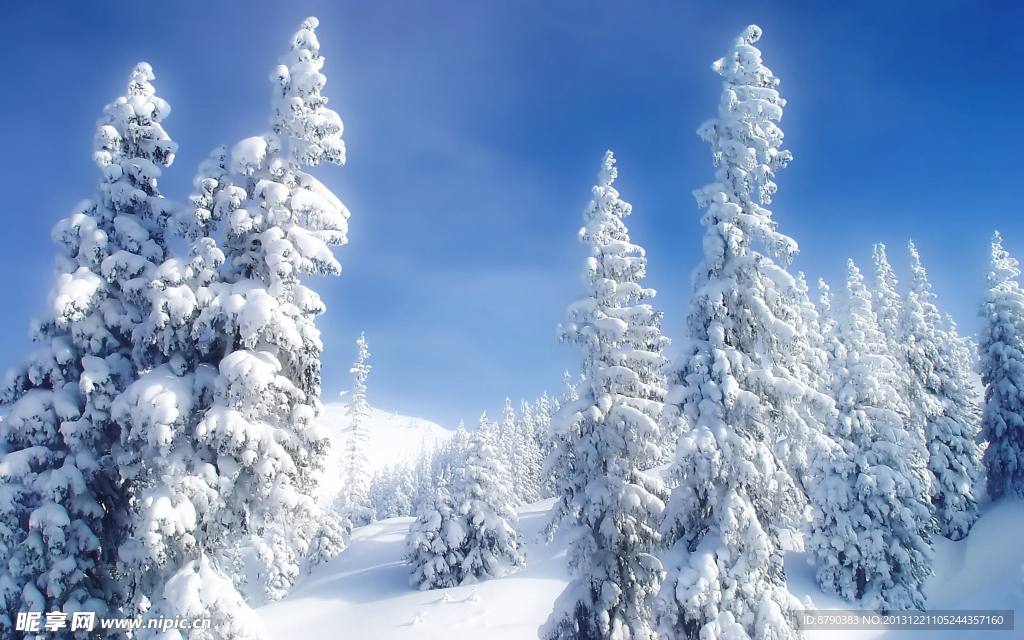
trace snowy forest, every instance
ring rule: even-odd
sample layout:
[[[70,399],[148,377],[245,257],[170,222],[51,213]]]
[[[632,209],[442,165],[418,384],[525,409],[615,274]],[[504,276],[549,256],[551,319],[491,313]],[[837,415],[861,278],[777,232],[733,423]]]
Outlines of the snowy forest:
[[[626,229],[634,210],[614,186],[621,170],[611,150],[599,157],[577,238],[585,249],[579,298],[570,301],[549,347],[578,354],[579,370],[564,371],[562,388],[505,404],[427,442],[415,428],[394,436],[405,419],[373,408],[373,343],[359,335],[337,414],[327,414],[321,391],[324,343],[316,321],[327,309],[318,292],[343,275],[350,210],[313,172],[342,171],[347,158],[342,117],[329,106],[316,17],[300,24],[270,75],[269,129],[215,150],[195,170],[190,193],[164,196],[158,184],[176,156],[170,105],[160,97],[155,70],[144,61],[129,71],[125,92],[103,108],[92,139],[97,188],[51,231],[57,254],[48,305],[33,316],[28,329],[35,348],[6,373],[0,429],[0,638],[263,640],[297,637],[367,638],[374,618],[399,637],[538,638],[542,640],[783,640],[817,636],[798,625],[798,611],[843,607],[884,613],[949,608],[1024,609],[1024,577],[1018,562],[1004,601],[932,600],[929,581],[947,576],[949,550],[966,548],[985,518],[1024,527],[1024,299],[1018,264],[993,229],[988,269],[975,275],[980,334],[962,335],[933,290],[926,265],[943,257],[921,254],[910,238],[900,247],[873,244],[870,265],[844,260],[846,281],[832,283],[791,268],[799,246],[770,211],[780,172],[796,160],[783,143],[784,90],[762,58],[760,27],[743,29],[711,67],[722,85],[718,108],[695,131],[710,152],[705,174],[679,177],[695,199],[677,208],[700,219],[704,236],[677,238],[702,250],[689,274],[684,336],[664,336],[655,290],[644,285],[649,256]],[[34,611],[142,620],[136,631],[19,626]],[[210,619],[209,629],[152,630],[144,623],[178,617]],[[793,586],[794,557],[810,576],[811,593]],[[897,250],[911,268],[898,274],[888,259]],[[348,601],[383,606],[360,614]],[[380,457],[403,443],[409,455]],[[302,627],[315,606],[322,622]]]

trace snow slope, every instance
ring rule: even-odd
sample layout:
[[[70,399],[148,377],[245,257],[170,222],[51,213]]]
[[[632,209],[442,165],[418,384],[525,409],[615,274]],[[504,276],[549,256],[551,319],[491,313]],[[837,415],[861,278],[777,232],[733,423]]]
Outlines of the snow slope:
[[[285,600],[258,609],[274,640],[335,638],[385,640],[411,638],[422,640],[450,640],[454,637],[494,640],[518,640],[537,637],[537,629],[546,619],[554,601],[566,585],[565,542],[559,533],[551,545],[535,544],[552,503],[551,499],[519,510],[521,528],[528,545],[526,569],[499,580],[442,590],[418,591],[409,587],[409,573],[403,561],[404,541],[412,518],[394,518],[357,529],[349,546],[337,559],[316,568]]]
[[[368,436],[367,456],[371,474],[383,467],[412,461],[421,450],[435,446],[447,440],[454,432],[427,420],[394,414],[372,407],[364,423]],[[316,421],[330,431],[333,442],[326,466],[324,489],[332,495],[337,492],[337,461],[348,439],[350,420],[346,414],[348,402],[324,404],[324,410]]]
[[[550,500],[519,509],[523,534],[528,544],[527,568],[517,574],[471,586],[420,592],[408,587],[408,571],[403,562],[404,540],[411,518],[390,519],[356,530],[348,550],[304,579],[285,600],[258,609],[274,640],[351,638],[361,640],[449,640],[453,637],[495,640],[533,640],[568,580],[564,565],[566,541],[562,531],[549,546],[536,540],[545,523]],[[936,540],[936,574],[925,587],[930,609],[1015,609],[1016,631],[807,631],[807,640],[1007,640],[1024,637],[1024,550],[1019,538],[1024,530],[1024,501],[1000,501],[988,507],[968,538],[959,542]],[[808,595],[819,609],[852,608],[843,600],[820,592],[804,553],[787,553],[786,564],[790,591],[803,601]]]

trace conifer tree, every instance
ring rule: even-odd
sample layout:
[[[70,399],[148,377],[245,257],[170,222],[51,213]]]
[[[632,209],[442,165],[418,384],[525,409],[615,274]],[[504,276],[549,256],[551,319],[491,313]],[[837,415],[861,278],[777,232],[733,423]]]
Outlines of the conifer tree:
[[[510,397],[506,397],[503,407],[501,420],[497,425],[493,446],[506,476],[505,480],[511,488],[513,500],[517,506],[523,504],[524,482],[522,471],[518,463],[517,457],[522,448],[521,434],[518,430],[514,411]]]
[[[660,458],[658,421],[664,396],[659,377],[664,361],[661,352],[668,341],[660,332],[661,313],[641,301],[654,297],[655,291],[641,285],[646,267],[643,248],[631,243],[623,218],[631,213],[631,206],[620,199],[612,184],[617,174],[611,152],[606,152],[579,237],[592,248],[584,272],[588,293],[567,310],[568,322],[560,328],[561,340],[577,344],[582,352],[582,380],[576,390],[579,398],[563,406],[555,420],[556,440],[551,467],[565,466],[567,477],[553,511],[571,527],[573,536],[567,555],[572,579],[540,633],[544,639],[653,638],[649,605],[661,579],[661,565],[651,552],[660,539],[656,528],[663,508],[661,483],[643,472]]]
[[[885,337],[892,345],[897,345],[899,338],[898,326],[902,302],[902,298],[897,292],[898,280],[887,259],[885,244],[875,243],[872,255],[874,268],[872,284],[872,309],[877,318],[878,324]]]
[[[1007,495],[1024,496],[1024,294],[1017,279],[1020,274],[1017,261],[1003,248],[1001,237],[997,231],[992,240],[991,257],[986,278],[986,296],[978,311],[984,322],[978,340],[979,372],[986,392],[982,420],[982,436],[988,443],[983,459],[987,474],[988,494],[994,499]]]
[[[798,272],[794,285],[784,290],[788,305],[797,311],[792,322],[793,338],[779,347],[790,352],[775,354],[773,358],[800,387],[801,402],[784,402],[781,406],[780,425],[776,428],[778,440],[774,448],[776,454],[784,463],[800,490],[800,499],[805,500],[814,481],[813,459],[822,452],[829,450],[832,445],[823,434],[825,424],[836,415],[835,402],[829,394],[825,340],[821,332],[820,315],[809,296],[809,290],[803,272]]]
[[[524,504],[534,503],[540,499],[541,487],[541,470],[543,463],[541,448],[537,438],[537,429],[534,416],[533,409],[528,402],[522,399],[516,423],[518,449],[515,462],[521,484],[521,493],[520,498]]]
[[[535,429],[535,437],[539,452],[537,473],[539,497],[545,499],[554,495],[554,474],[546,467],[546,462],[553,447],[553,443],[550,435],[551,425],[551,418],[556,410],[554,404],[545,391],[539,399],[535,402],[531,408]]]
[[[422,590],[460,586],[462,577],[463,547],[466,537],[462,519],[456,512],[448,487],[439,487],[429,504],[421,504],[406,539],[407,549],[405,559],[410,568],[410,585]]]
[[[551,496],[556,497],[568,491],[569,476],[572,472],[571,461],[568,457],[567,450],[568,445],[562,439],[563,434],[554,428],[554,421],[560,409],[579,399],[577,389],[580,382],[574,382],[573,377],[567,369],[563,374],[563,389],[558,399],[554,402],[550,416],[548,433],[549,447],[544,459],[541,473],[550,480]],[[557,527],[558,521],[557,516],[544,531],[549,540]],[[555,453],[560,446],[563,453]]]
[[[891,373],[890,383],[900,396],[906,400],[901,406],[904,428],[911,439],[915,440],[918,446],[926,448],[926,430],[929,418],[939,410],[934,397],[928,394],[921,381],[926,375],[924,369],[933,366],[926,356],[915,350],[914,339],[909,332],[907,301],[896,292],[898,281],[888,261],[884,244],[878,243],[873,246],[873,259],[874,269],[871,292],[872,308],[887,345],[887,352],[897,367]],[[927,457],[914,457],[914,472],[922,486],[930,488],[931,476],[927,468]]]
[[[941,534],[953,540],[959,540],[966,536],[978,515],[975,488],[981,469],[981,452],[976,441],[980,427],[980,412],[969,377],[970,356],[963,357],[960,337],[941,328],[942,318],[934,303],[935,297],[915,246],[912,241],[909,245],[912,276],[899,332],[909,368],[928,403],[923,403],[931,501]]]
[[[507,477],[492,445],[493,435],[490,429],[485,427],[474,432],[468,443],[464,465],[456,470],[451,482],[451,490],[457,511],[464,519],[466,535],[464,559],[461,568],[463,573],[461,583],[506,575],[521,568],[525,562],[525,550],[518,528],[518,519],[514,509],[511,488],[503,479]]]
[[[253,603],[282,596],[297,576],[307,552],[314,551],[320,560],[342,549],[341,530],[328,528],[314,497],[329,441],[327,432],[314,424],[319,404],[320,341],[314,318],[325,310],[316,293],[301,283],[304,275],[337,273],[340,269],[329,246],[344,243],[348,212],[328,189],[300,169],[305,165],[345,161],[340,120],[320,93],[325,81],[313,17],[293,36],[291,50],[273,73],[272,133],[242,141],[229,152],[221,148],[199,167],[191,209],[171,220],[177,231],[191,241],[191,260],[220,257],[224,266],[211,271],[207,260],[195,293],[198,309],[188,328],[189,346],[134,382],[118,399],[112,413],[125,431],[123,454],[134,467],[136,494],[131,511],[136,538],[119,550],[124,576],[135,585],[137,610],[149,618],[204,613],[214,617],[214,639],[262,637],[262,624],[243,600],[242,591]]]
[[[838,416],[827,425],[826,434],[839,446],[817,460],[819,476],[812,493],[812,524],[806,547],[818,565],[817,576],[823,588],[851,600],[861,600],[865,607],[885,611],[924,607],[923,582],[931,573],[930,533],[932,526],[926,489],[915,472],[925,454],[916,439],[906,432],[903,425],[909,410],[893,384],[900,372],[872,308],[872,295],[863,284],[863,278],[851,259],[848,264],[848,279],[841,312],[833,337],[830,377],[834,396],[838,399]]]
[[[342,489],[341,508],[346,529],[368,524],[371,518],[368,500],[369,464],[366,454],[368,443],[368,435],[364,423],[369,413],[369,406],[366,400],[366,389],[365,382],[372,367],[366,363],[369,355],[364,333],[357,341],[357,359],[350,372],[354,378],[348,407],[346,413],[350,421],[348,438],[342,460],[344,485]]]
[[[524,547],[517,529],[518,521],[512,505],[511,487],[505,482],[506,476],[492,444],[496,433],[484,414],[469,440],[465,461],[448,483],[443,483],[436,491],[432,503],[422,505],[408,535],[406,560],[411,569],[410,584],[421,589],[444,588],[506,575],[522,567],[525,562]]]
[[[832,403],[800,376],[808,361],[809,342],[801,326],[803,302],[799,283],[785,271],[797,249],[795,241],[779,232],[767,205],[776,190],[774,174],[791,160],[790,152],[780,149],[784,135],[777,125],[785,103],[777,91],[778,79],[762,64],[760,52],[754,45],[762,30],[750,25],[713,69],[725,79],[718,116],[704,123],[697,133],[710,144],[717,169],[714,182],[694,192],[699,205],[707,209],[701,221],[705,227],[704,258],[693,274],[693,289],[686,317],[686,345],[668,371],[670,385],[663,420],[681,435],[668,476],[675,485],[660,529],[671,548],[662,556],[668,572],[655,603],[655,619],[662,638],[794,638],[791,613],[801,605],[787,592],[780,541],[782,529],[801,526],[805,502],[797,484],[805,462],[799,448],[777,451],[777,443],[810,441],[830,412]]]
[[[171,109],[155,92],[150,65],[141,62],[132,72],[126,94],[107,106],[97,125],[93,158],[102,173],[94,197],[79,204],[73,214],[56,225],[51,236],[60,249],[56,263],[57,281],[46,309],[33,320],[30,334],[39,349],[9,371],[1,400],[11,408],[0,426],[0,440],[6,450],[0,468],[0,635],[13,634],[10,615],[20,611],[82,610],[115,615],[128,604],[132,592],[117,578],[117,549],[131,532],[124,515],[130,499],[118,467],[111,463],[119,445],[120,427],[111,418],[111,404],[146,362],[146,341],[136,336],[155,330],[145,312],[150,303],[149,282],[161,279],[159,269],[168,256],[162,225],[175,209],[156,189],[162,168],[171,164],[176,147],[160,125]]]

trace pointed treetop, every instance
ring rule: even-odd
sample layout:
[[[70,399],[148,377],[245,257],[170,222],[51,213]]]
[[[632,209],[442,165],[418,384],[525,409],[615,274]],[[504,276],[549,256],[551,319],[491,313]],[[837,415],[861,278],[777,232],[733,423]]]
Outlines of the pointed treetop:
[[[910,257],[911,283],[911,289],[915,292],[922,303],[927,303],[936,296],[931,291],[931,285],[928,281],[926,271],[922,265],[919,253],[914,242],[911,239],[908,243],[908,249]]]
[[[873,303],[872,307],[875,312],[880,327],[888,339],[893,340],[897,339],[898,333],[899,317],[903,303],[900,296],[896,291],[898,280],[887,258],[885,245],[881,243],[876,243],[873,248],[872,256],[874,265],[874,270],[871,277]]]
[[[819,278],[817,287],[818,299],[816,307],[820,318],[820,329],[823,336],[830,337],[837,328],[837,322],[833,310],[832,296],[830,288],[822,278]]]
[[[703,123],[697,130],[698,135],[711,144],[713,162],[718,168],[715,182],[693,192],[700,206],[709,208],[701,223],[707,226],[729,225],[730,233],[741,232],[735,240],[717,244],[714,253],[708,253],[708,263],[718,266],[729,253],[744,255],[753,240],[760,239],[770,257],[784,268],[788,266],[798,249],[795,241],[776,230],[771,211],[760,206],[770,204],[778,188],[774,180],[777,171],[786,166],[792,158],[791,152],[782,148],[784,134],[776,123],[781,119],[785,102],[776,90],[779,80],[761,62],[760,51],[747,42],[761,31],[749,28],[733,45],[728,55],[715,62],[711,67],[725,79],[717,116]],[[725,251],[721,247],[736,244],[736,251]]]
[[[819,304],[822,309],[831,309],[831,298],[830,287],[823,278],[818,278],[818,296]]]
[[[615,160],[612,151],[608,149],[604,156],[601,169],[598,174],[598,185],[602,187],[609,187],[613,183],[617,176],[617,170],[615,166]]]
[[[848,259],[847,270],[847,292],[850,297],[855,297],[870,301],[871,296],[863,282],[864,278],[859,269],[856,265],[853,259]]]
[[[319,43],[314,31],[319,24],[317,19],[311,17],[302,23],[299,30],[292,37],[291,50],[279,59],[281,63],[271,72],[270,79],[276,85],[272,105],[271,123],[276,134],[290,141],[290,160],[295,163],[312,166],[325,162],[345,164],[345,146],[342,138],[343,122],[336,112],[326,107],[328,99],[320,94],[326,83],[326,78],[320,71],[325,61],[319,51]]]
[[[916,297],[920,305],[926,324],[933,329],[940,325],[942,317],[933,301],[937,296],[932,291],[932,286],[928,280],[927,272],[921,263],[920,256],[912,239],[907,243],[910,256],[910,269],[911,273],[910,290]]]
[[[1018,277],[1020,273],[1017,260],[1011,257],[1003,247],[1000,233],[996,231],[993,235],[989,271],[986,277],[989,288],[997,288]]]
[[[726,78],[727,85],[740,86],[746,85],[769,90],[777,86],[779,81],[766,66],[762,66],[761,51],[752,45],[763,35],[761,29],[755,25],[751,25],[735,40],[729,54],[713,63],[712,70]],[[770,115],[770,119],[777,120],[782,116],[781,108],[787,103],[774,92],[754,92],[768,102],[761,107],[768,108],[764,113]],[[740,101],[745,98],[741,94]]]
[[[872,257],[876,268],[876,276],[877,280],[876,284],[885,286],[888,290],[895,291],[898,284],[898,280],[890,264],[887,259],[886,248],[883,243],[875,243],[873,247]]]
[[[133,68],[131,77],[128,84],[128,90],[126,95],[131,97],[136,96],[150,96],[155,95],[155,90],[149,81],[155,79],[151,66],[145,62],[140,62]]]
[[[97,122],[97,131],[94,138],[94,162],[101,168],[127,160],[137,160],[150,162],[136,162],[132,169],[142,178],[155,180],[161,173],[156,165],[169,166],[173,161],[177,146],[159,124],[171,111],[169,104],[155,95],[155,90],[150,81],[156,78],[149,63],[140,62],[132,70],[125,94],[106,106],[103,117]]]

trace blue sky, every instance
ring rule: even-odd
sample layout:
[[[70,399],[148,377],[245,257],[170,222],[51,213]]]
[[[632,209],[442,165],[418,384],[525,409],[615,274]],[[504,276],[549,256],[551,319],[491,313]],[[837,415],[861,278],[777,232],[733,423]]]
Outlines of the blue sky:
[[[368,395],[373,405],[450,425],[499,408],[506,394],[517,400],[560,390],[562,370],[577,367],[578,353],[554,338],[566,305],[583,291],[579,277],[586,251],[575,239],[602,154],[609,147],[618,157],[620,195],[635,207],[628,223],[633,240],[646,248],[666,334],[679,340],[692,271],[699,258],[702,227],[691,191],[713,178],[710,153],[693,131],[716,110],[722,83],[709,68],[748,23],[765,30],[759,45],[789,104],[781,124],[795,159],[778,177],[779,191],[772,207],[780,227],[802,247],[794,267],[840,286],[847,256],[868,268],[872,242],[884,241],[899,275],[906,269],[905,241],[913,237],[932,278],[940,309],[952,313],[965,332],[974,332],[990,234],[998,227],[1011,254],[1024,259],[1020,143],[1024,6],[1014,1],[857,2],[548,2],[397,1],[127,3],[99,1],[84,3],[4,3],[0,10],[0,122],[4,123],[0,153],[3,232],[0,236],[1,362],[7,366],[26,353],[28,319],[44,305],[52,280],[51,227],[92,191],[97,174],[90,158],[94,124],[104,105],[123,91],[130,68],[141,59],[153,64],[158,93],[173,106],[165,127],[180,149],[161,184],[166,197],[187,198],[192,172],[213,147],[266,131],[269,108],[269,72],[302,18],[316,14],[331,104],[345,120],[349,163],[315,172],[351,209],[349,244],[337,250],[344,274],[314,283],[330,309],[319,323],[324,336],[324,401],[345,389],[359,331],[365,330],[372,355]]]

